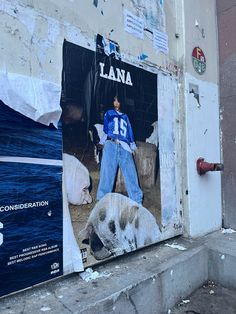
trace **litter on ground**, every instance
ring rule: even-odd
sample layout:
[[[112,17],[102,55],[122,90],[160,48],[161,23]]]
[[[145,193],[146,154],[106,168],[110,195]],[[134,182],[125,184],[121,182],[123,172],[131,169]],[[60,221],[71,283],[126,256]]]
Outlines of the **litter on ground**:
[[[93,271],[92,268],[87,268],[84,272],[80,273],[80,277],[87,282],[94,280],[98,278],[104,277],[108,277],[112,274],[110,274],[104,272],[100,273],[96,271]]]
[[[169,247],[183,251],[187,249],[186,248],[180,245],[174,243],[172,244],[167,244],[169,243],[165,244],[165,246]]]

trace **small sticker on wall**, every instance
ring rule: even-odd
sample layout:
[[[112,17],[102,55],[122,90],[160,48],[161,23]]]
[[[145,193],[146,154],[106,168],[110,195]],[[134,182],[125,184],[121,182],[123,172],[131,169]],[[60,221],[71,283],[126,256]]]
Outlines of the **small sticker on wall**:
[[[201,75],[202,74],[206,71],[206,58],[201,48],[199,47],[195,47],[192,52],[192,60],[193,66],[196,72]]]
[[[82,262],[85,263],[87,262],[87,248],[82,248],[81,250]]]

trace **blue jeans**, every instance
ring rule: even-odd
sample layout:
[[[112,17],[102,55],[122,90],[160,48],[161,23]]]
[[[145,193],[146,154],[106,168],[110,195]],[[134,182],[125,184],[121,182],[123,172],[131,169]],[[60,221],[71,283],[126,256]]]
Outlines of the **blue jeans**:
[[[140,204],[142,203],[143,195],[142,191],[139,186],[138,178],[132,154],[124,149],[122,147],[120,144],[107,140],[105,143],[103,150],[103,154],[101,163],[100,178],[97,193],[97,200],[99,200],[106,194],[112,192],[117,171],[119,165],[121,171],[124,178],[126,189],[128,193],[129,198],[135,201]]]

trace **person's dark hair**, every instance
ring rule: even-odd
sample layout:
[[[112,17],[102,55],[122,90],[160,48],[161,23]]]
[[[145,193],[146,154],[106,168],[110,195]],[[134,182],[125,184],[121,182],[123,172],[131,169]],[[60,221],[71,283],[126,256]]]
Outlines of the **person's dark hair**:
[[[121,103],[122,101],[120,96],[116,95],[115,95],[113,99],[114,102],[116,100]]]

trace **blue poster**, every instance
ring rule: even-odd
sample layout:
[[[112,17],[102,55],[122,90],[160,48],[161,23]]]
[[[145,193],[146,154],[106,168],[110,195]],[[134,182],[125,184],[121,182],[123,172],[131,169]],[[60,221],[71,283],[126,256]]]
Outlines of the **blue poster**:
[[[0,186],[0,259],[1,263],[0,274],[0,297],[8,294],[54,278],[63,274],[63,221],[62,198],[62,146],[61,129],[36,123],[11,109],[0,102],[0,173],[1,177]]]
[[[62,138],[61,123],[58,124],[58,128],[56,128],[52,125],[46,126],[40,123],[34,121],[6,106],[0,100],[0,156],[6,156],[27,157],[58,160],[62,160]]]

